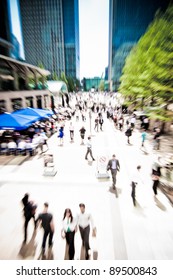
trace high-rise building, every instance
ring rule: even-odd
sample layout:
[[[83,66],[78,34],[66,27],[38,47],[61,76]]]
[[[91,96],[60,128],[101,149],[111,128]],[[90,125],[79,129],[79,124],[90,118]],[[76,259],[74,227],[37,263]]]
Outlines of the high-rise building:
[[[25,54],[26,62],[37,65],[41,64],[52,73],[56,73],[59,77],[63,71],[68,76],[75,78],[79,78],[79,23],[78,0],[28,0],[20,0],[21,13],[23,33]]]
[[[152,0],[148,1],[138,0],[110,0],[109,3],[109,52],[109,73],[108,77],[110,84],[110,90],[118,90],[120,82],[119,80],[121,76],[123,67],[125,62],[125,59],[129,53],[131,49],[145,32],[148,26],[154,18],[155,14],[158,9],[165,10],[169,4],[171,0]]]
[[[18,0],[1,0],[0,5],[0,54],[9,56],[16,59],[23,60],[24,58],[24,52],[22,34],[21,28],[20,13],[19,4]]]

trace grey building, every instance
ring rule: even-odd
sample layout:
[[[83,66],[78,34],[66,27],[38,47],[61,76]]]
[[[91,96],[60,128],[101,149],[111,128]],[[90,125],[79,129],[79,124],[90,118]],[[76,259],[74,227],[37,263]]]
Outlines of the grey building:
[[[152,0],[148,1],[138,0],[109,0],[109,37],[109,64],[108,79],[110,83],[110,90],[118,90],[119,85],[123,67],[125,63],[125,60],[131,49],[145,32],[148,26],[154,18],[155,14],[158,9],[165,10],[168,6],[171,0]]]
[[[20,4],[23,36],[25,53],[25,58],[27,62],[36,65],[43,64],[45,68],[49,70],[51,73],[55,72],[60,77],[61,71],[65,72],[66,76],[70,76],[74,78],[79,78],[79,23],[78,0],[48,0],[50,1],[42,0],[20,0]]]

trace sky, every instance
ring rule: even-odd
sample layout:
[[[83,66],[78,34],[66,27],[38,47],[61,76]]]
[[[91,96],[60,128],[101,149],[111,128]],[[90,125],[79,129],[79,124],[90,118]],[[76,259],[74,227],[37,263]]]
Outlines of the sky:
[[[103,72],[103,78],[105,73],[105,69],[108,65],[108,38],[109,16],[109,0],[79,0],[79,25],[80,47],[80,76],[81,80],[84,76],[86,78],[101,77]]]

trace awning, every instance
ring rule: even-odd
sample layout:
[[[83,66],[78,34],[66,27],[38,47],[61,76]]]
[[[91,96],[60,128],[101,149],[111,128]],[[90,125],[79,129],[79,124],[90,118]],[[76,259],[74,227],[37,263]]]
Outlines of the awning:
[[[50,73],[49,71],[38,67],[21,61],[19,61],[15,59],[2,55],[0,55],[0,66],[3,65],[3,67],[5,66],[10,69],[14,70],[14,69],[22,72],[23,73],[28,72],[35,73],[35,72],[40,76],[46,76],[50,75]]]
[[[0,129],[7,130],[22,130],[26,129],[30,126],[39,119],[37,117],[29,116],[21,116],[17,114],[4,113],[0,115]]]
[[[43,119],[48,118],[54,114],[55,113],[51,110],[38,109],[34,108],[26,107],[28,108],[21,109],[14,112],[11,114],[15,114],[13,115],[17,114],[20,115],[18,114],[25,116],[36,116],[40,119],[39,120]]]

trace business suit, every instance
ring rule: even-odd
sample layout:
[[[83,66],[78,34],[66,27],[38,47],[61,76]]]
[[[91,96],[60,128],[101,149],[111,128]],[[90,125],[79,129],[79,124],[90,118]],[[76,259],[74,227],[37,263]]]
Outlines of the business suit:
[[[117,171],[120,171],[120,165],[118,160],[116,159],[112,159],[108,161],[107,167],[107,171],[111,170],[112,179],[113,183],[113,188],[115,188],[116,184],[116,179]]]

